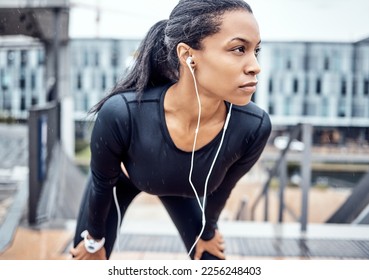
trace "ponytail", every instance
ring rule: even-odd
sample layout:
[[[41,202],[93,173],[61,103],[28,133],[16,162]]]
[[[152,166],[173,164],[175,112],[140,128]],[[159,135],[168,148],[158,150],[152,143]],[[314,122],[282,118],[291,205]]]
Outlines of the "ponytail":
[[[180,66],[176,50],[177,45],[181,42],[185,43],[195,49],[201,49],[203,39],[219,32],[222,22],[222,15],[227,11],[231,11],[241,9],[252,13],[250,6],[243,0],[180,0],[171,13],[168,20],[163,20],[153,25],[139,46],[137,58],[129,72],[122,81],[115,85],[110,94],[105,97],[90,110],[90,113],[97,113],[107,99],[116,94],[123,91],[132,90],[136,92],[139,100],[145,89],[166,84],[170,82],[176,82],[179,78],[179,68]]]
[[[138,49],[138,55],[132,67],[122,81],[116,84],[109,94],[97,103],[88,113],[97,113],[105,102],[107,100],[112,96],[125,91],[132,90],[136,92],[138,100],[140,99],[145,89],[162,85],[178,80],[176,69],[171,69],[167,62],[168,62],[168,53],[167,48],[165,45],[165,29],[168,20],[162,20],[153,25],[142,41]]]

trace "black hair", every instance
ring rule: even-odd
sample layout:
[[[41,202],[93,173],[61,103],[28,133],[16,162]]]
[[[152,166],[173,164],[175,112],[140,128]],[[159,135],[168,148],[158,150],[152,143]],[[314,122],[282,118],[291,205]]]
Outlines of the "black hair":
[[[90,111],[92,114],[98,112],[106,100],[112,96],[118,93],[130,90],[134,90],[137,94],[139,100],[144,90],[148,88],[163,85],[172,82],[176,82],[179,78],[179,62],[176,50],[177,45],[182,42],[198,50],[202,48],[201,44],[203,39],[219,32],[222,22],[222,15],[226,12],[236,10],[245,10],[252,13],[251,7],[244,0],[180,0],[171,13],[168,20],[163,20],[158,22],[151,27],[147,34],[141,42],[137,52],[138,54],[132,67],[122,81],[117,83],[110,93],[95,105]]]

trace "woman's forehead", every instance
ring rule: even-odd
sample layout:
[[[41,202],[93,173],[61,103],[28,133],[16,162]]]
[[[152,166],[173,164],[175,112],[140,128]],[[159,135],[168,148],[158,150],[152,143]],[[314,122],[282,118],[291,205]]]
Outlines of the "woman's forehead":
[[[260,36],[259,27],[257,22],[253,14],[247,11],[243,10],[237,10],[235,11],[230,11],[223,14],[221,22],[220,30],[216,35],[219,37],[229,37],[231,41],[234,38],[240,38],[252,42],[260,42]]]

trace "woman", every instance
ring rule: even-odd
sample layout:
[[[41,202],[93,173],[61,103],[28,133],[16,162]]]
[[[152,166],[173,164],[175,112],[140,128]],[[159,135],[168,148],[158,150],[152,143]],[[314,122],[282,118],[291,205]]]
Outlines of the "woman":
[[[98,113],[91,139],[91,174],[78,218],[74,246],[71,252],[75,259],[105,259],[110,257],[122,217],[134,197],[142,191],[158,196],[175,224],[192,259],[225,259],[223,238],[217,227],[218,218],[232,190],[240,178],[245,175],[260,157],[271,131],[271,123],[267,114],[250,101],[257,84],[257,75],[260,71],[257,56],[260,49],[260,36],[257,23],[248,4],[241,0],[181,0],[173,10],[168,20],[160,21],[151,28],[141,44],[136,61],[129,74],[110,94],[96,105],[92,111]]]

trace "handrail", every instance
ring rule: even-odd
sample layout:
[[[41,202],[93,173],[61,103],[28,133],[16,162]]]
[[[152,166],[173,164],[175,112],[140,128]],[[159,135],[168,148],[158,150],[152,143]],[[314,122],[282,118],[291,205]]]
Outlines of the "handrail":
[[[269,171],[268,179],[267,180],[264,185],[262,190],[259,195],[258,195],[251,208],[251,220],[255,220],[255,214],[256,208],[263,196],[266,199],[264,213],[264,220],[267,221],[268,219],[268,192],[270,183],[273,177],[275,177],[282,162],[285,158],[288,151],[293,140],[296,139],[301,131],[302,126],[301,124],[297,124],[297,125],[293,127],[289,134],[289,139],[286,146],[281,152],[279,157],[272,168]]]

